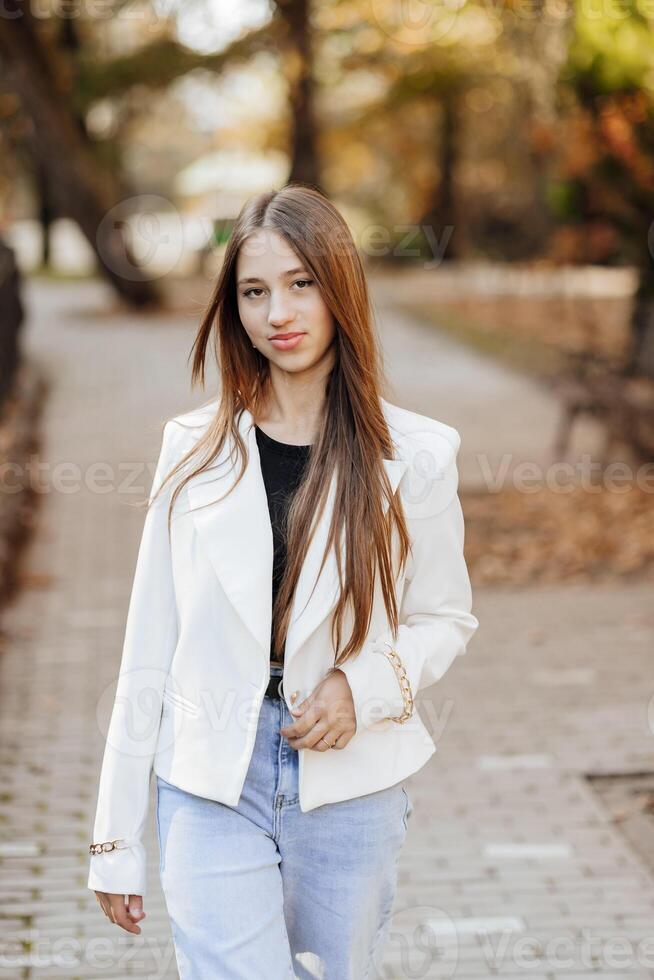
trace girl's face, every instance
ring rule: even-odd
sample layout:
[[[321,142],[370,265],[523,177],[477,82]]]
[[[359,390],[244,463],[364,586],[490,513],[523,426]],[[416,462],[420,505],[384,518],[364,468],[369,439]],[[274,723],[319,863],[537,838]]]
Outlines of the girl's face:
[[[298,373],[314,367],[323,360],[331,362],[333,355],[332,342],[336,333],[333,316],[322,298],[319,288],[288,243],[275,231],[260,229],[243,242],[237,259],[236,274],[238,305],[241,322],[251,341],[270,362],[284,371]]]

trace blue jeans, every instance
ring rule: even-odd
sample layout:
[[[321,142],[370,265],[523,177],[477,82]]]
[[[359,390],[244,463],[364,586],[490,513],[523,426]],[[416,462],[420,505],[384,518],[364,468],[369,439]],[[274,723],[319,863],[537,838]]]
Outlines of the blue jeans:
[[[280,733],[280,728],[294,720],[284,700],[263,697],[254,750],[239,804],[233,807],[183,791],[157,776],[157,826],[160,855],[160,874],[181,980],[365,980],[383,977],[381,955],[390,925],[399,856],[413,807],[405,788],[399,783],[383,790],[301,812],[298,795],[298,753]]]

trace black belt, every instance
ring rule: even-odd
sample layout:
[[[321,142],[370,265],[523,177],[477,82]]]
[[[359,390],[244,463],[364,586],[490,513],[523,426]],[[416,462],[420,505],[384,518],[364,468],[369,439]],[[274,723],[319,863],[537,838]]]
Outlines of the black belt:
[[[271,674],[265,694],[265,696],[277,699],[282,699],[283,697],[279,690],[280,684],[283,691],[283,676]]]

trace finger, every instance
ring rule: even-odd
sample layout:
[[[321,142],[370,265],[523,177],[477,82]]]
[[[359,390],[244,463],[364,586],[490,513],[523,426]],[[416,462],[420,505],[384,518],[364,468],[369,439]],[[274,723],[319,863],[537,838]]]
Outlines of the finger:
[[[299,717],[305,713],[307,709],[313,705],[315,701],[315,692],[311,692],[309,695],[297,704],[293,704],[293,707],[289,710],[294,717]]]
[[[98,892],[96,890],[95,894],[99,904],[103,912],[107,918],[111,918],[109,914],[109,905],[108,898],[106,893]]]
[[[327,751],[339,747],[339,741],[345,733],[337,729],[331,728],[322,736],[322,740],[320,740],[312,747],[318,751]],[[347,745],[347,739],[345,743]]]
[[[332,746],[333,749],[338,750],[345,748],[353,736],[354,730],[350,728],[342,731]]]
[[[133,934],[140,934],[141,930],[139,926],[133,921],[131,916],[128,911],[127,907],[123,904],[121,908],[117,908],[112,904],[112,913],[114,923],[126,931]]]
[[[143,897],[139,895],[128,895],[128,910],[133,922],[140,921],[146,914],[143,909]]]
[[[320,719],[323,710],[315,703],[306,709],[304,714],[289,725],[281,727],[280,731],[283,736],[290,739],[295,738],[300,738],[306,735]]]
[[[306,738],[311,742],[306,747],[322,752],[329,751],[331,746],[336,738],[336,733],[330,730],[328,726],[324,726],[315,728]]]
[[[327,719],[323,718],[323,722],[328,727],[323,736],[323,741],[318,741],[313,747],[321,751],[331,748],[336,749],[344,748],[348,743],[354,733],[353,728],[349,721],[345,723],[328,725]]]
[[[331,743],[331,748],[336,750],[344,748],[348,744],[353,734],[351,726],[342,726],[338,727],[334,727],[330,733],[325,737],[327,741]]]
[[[325,722],[319,719],[315,719],[310,725],[305,726],[305,730],[300,732],[294,737],[290,737],[288,740],[290,747],[294,749],[311,748],[326,731],[328,727]]]
[[[124,895],[114,895],[110,895],[112,917],[115,924],[127,931],[134,934],[140,934],[141,930],[139,926],[133,922],[126,905]]]
[[[306,735],[289,743],[294,748],[310,748],[319,751],[327,751],[338,736],[340,732],[329,725],[324,718],[316,723]]]

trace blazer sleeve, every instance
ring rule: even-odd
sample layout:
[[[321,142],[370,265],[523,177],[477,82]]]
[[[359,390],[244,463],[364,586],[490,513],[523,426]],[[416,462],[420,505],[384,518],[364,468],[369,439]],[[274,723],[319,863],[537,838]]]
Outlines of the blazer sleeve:
[[[341,665],[352,690],[357,725],[366,728],[395,724],[389,719],[403,714],[403,699],[395,669],[384,653],[389,645],[395,649],[405,669],[414,699],[418,691],[434,684],[444,675],[457,656],[466,652],[466,645],[480,624],[472,612],[472,590],[464,555],[464,520],[458,492],[458,471],[456,459],[460,445],[460,436],[456,429],[446,426],[448,438],[433,432],[416,451],[400,484],[402,499],[413,549],[408,560],[400,611],[398,636],[394,637],[390,629],[370,639],[357,656]]]
[[[149,805],[150,777],[160,724],[163,686],[177,641],[177,614],[167,522],[167,514],[172,488],[170,484],[146,513],[128,609],[122,656],[101,769],[92,844],[119,839],[124,842],[118,849],[91,855],[87,888],[110,893],[144,895],[146,891],[146,853],[142,841]],[[170,420],[165,423],[159,457],[149,496],[150,502],[173,461],[172,447],[176,425]]]

